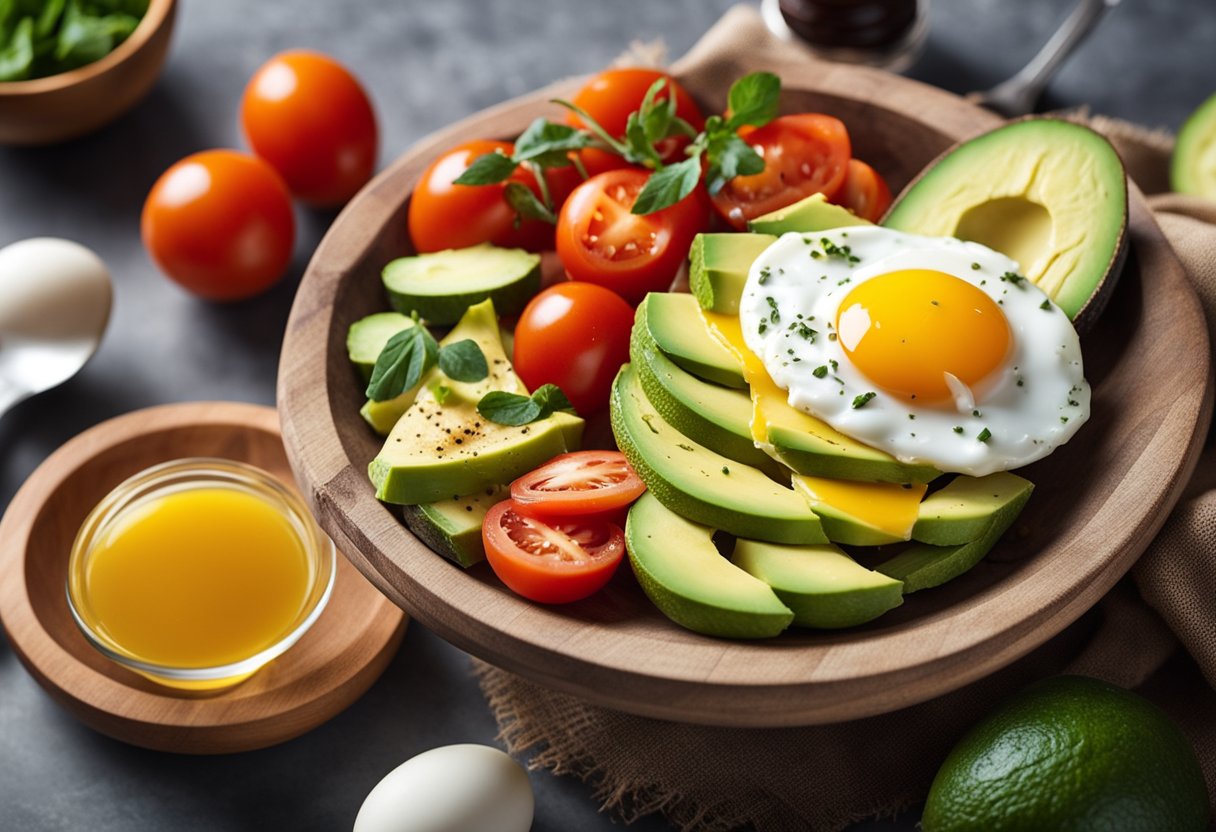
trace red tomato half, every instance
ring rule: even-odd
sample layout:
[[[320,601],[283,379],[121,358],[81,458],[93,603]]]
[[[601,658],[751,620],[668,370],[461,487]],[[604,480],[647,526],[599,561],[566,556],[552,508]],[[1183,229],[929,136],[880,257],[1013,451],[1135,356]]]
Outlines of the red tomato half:
[[[292,192],[305,202],[320,206],[341,205],[347,201],[369,180],[375,168],[378,142],[376,119],[371,102],[358,80],[345,67],[323,54],[295,50],[275,56],[256,72],[244,91],[241,106],[241,122],[248,141],[255,154],[272,165],[281,174]]]
[[[656,97],[656,101],[666,101],[673,90],[676,98],[676,115],[686,121],[698,132],[704,127],[704,120],[700,110],[690,96],[678,83],[659,71],[643,68],[617,68],[606,70],[593,77],[572,99],[572,103],[584,110],[612,136],[622,138],[625,133],[628,116],[638,110],[648,89],[659,78],[668,78],[668,86]],[[685,137],[672,137],[661,142],[657,148],[664,161],[683,159],[682,150],[691,140]],[[578,116],[571,112],[568,122],[577,127],[585,126]]]
[[[553,522],[523,516],[514,511],[512,501],[506,500],[489,509],[483,524],[483,538],[487,559],[496,575],[514,592],[533,601],[549,604],[563,604],[583,599],[602,588],[611,578],[626,552],[623,532],[617,525],[593,518],[574,518]]]
[[[258,158],[230,150],[211,150],[189,156],[170,167],[155,183],[144,204],[141,220],[142,241],[155,262],[166,275],[193,293],[208,299],[227,301],[251,297],[265,291],[282,277],[291,261],[294,237],[294,218],[289,191],[275,170]]]
[[[706,227],[707,213],[700,187],[679,203],[645,216],[631,214],[631,209],[650,174],[637,169],[620,169],[592,177],[574,190],[563,207],[558,218],[556,251],[570,279],[604,285],[635,306],[648,292],[667,290],[687,257],[693,238]]]
[[[856,159],[849,159],[845,180],[836,201],[860,217],[876,224],[892,203],[892,194],[885,180],[869,165]]]
[[[547,383],[559,386],[580,414],[587,415],[607,407],[612,382],[621,366],[629,360],[629,342],[635,313],[618,295],[602,287],[587,283],[564,282],[546,289],[533,298],[521,314],[514,333],[513,362],[515,371],[527,386],[533,390]]]
[[[746,134],[745,139],[765,160],[765,169],[757,175],[734,177],[713,198],[714,207],[735,229],[744,230],[749,220],[792,204],[819,191],[832,201],[843,184],[851,152],[850,141],[844,124],[834,117],[818,114],[802,114],[781,117]]]
[[[588,450],[564,454],[514,481],[511,486],[511,497],[518,513],[550,519],[573,516],[602,515],[622,509],[634,502],[645,490],[645,486],[620,451]]]
[[[504,197],[506,183],[478,186],[452,184],[477,157],[497,151],[510,155],[514,150],[512,143],[484,140],[474,140],[456,146],[432,163],[421,176],[409,203],[407,219],[411,238],[418,252],[430,252],[453,248],[462,248],[486,242],[506,247],[521,247],[535,252],[553,248],[553,225],[536,220],[526,221],[515,228],[516,214]],[[521,167],[507,180],[522,183],[539,196],[539,190],[535,178],[528,169]]]

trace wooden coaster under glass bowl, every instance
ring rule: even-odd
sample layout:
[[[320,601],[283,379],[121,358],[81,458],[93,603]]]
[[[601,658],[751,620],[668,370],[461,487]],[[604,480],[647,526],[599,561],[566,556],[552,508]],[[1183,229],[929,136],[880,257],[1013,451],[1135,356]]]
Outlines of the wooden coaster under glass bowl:
[[[294,489],[274,409],[250,404],[211,402],[168,405],[133,412],[102,423],[74,438],[48,458],[23,485],[0,522],[0,619],[15,653],[51,697],[90,727],[114,738],[151,749],[196,754],[231,753],[270,746],[298,736],[328,720],[358,699],[381,674],[399,646],[407,621],[403,612],[366,581],[345,557],[339,557],[332,597],[317,621],[292,648],[243,683],[213,695],[197,697],[178,695],[105,658],[86,641],[70,614],[65,589],[69,556],[78,528],[95,505],[122,480],[154,464],[183,457],[204,456],[239,460],[267,470]]]

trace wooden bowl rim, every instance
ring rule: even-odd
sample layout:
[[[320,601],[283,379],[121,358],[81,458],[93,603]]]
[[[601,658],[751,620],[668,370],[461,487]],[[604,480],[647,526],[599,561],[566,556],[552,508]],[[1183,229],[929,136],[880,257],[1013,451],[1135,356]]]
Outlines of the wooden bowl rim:
[[[809,673],[769,673],[762,679],[720,678],[718,669],[667,667],[661,676],[652,666],[641,670],[617,651],[609,658],[587,652],[591,642],[575,637],[551,645],[533,635],[553,611],[535,607],[508,617],[509,629],[452,602],[389,556],[403,546],[378,537],[391,521],[391,532],[425,549],[375,498],[360,462],[346,457],[330,398],[310,402],[316,431],[303,431],[295,422],[302,392],[297,365],[291,378],[284,371],[296,350],[319,362],[319,385],[328,390],[327,343],[304,343],[292,324],[304,324],[332,335],[333,306],[321,310],[303,300],[310,294],[332,299],[347,268],[360,258],[338,252],[344,243],[363,252],[379,234],[359,213],[365,203],[384,215],[401,199],[401,171],[411,165],[422,165],[446,143],[458,142],[494,118],[514,117],[525,125],[553,95],[571,91],[575,78],[484,110],[420,139],[366,187],[335,221],[305,272],[288,325],[280,365],[278,400],[288,453],[297,478],[324,528],[353,542],[347,553],[373,582],[420,621],[456,646],[540,683],[608,707],[657,718],[722,725],[779,726],[831,722],[895,710],[956,689],[1021,657],[1075,620],[1123,575],[1143,549],[1136,535],[1152,536],[1178,498],[1197,460],[1212,410],[1211,368],[1207,350],[1196,358],[1204,367],[1202,387],[1181,394],[1171,411],[1184,411],[1190,434],[1171,445],[1179,451],[1171,480],[1135,531],[1122,531],[1112,554],[1086,569],[1094,584],[1071,583],[1068,592],[1044,591],[1028,614],[988,634],[952,629],[953,607],[937,611],[914,624],[918,634],[930,631],[949,643],[931,659],[912,664],[891,650],[890,641],[909,637],[909,632],[877,633],[849,647],[863,651],[868,662],[886,644],[882,666],[854,676],[842,672],[837,655],[826,678],[811,679]],[[805,64],[768,61],[786,80],[786,89],[882,107],[960,140],[1002,123],[1000,119],[953,95],[920,83],[869,68],[821,65],[811,74]],[[1129,234],[1139,240],[1141,262],[1148,256],[1181,279],[1179,315],[1202,326],[1199,301],[1137,187],[1129,181]],[[723,698],[763,693],[770,700],[795,701],[816,687],[823,701],[799,703],[781,712],[719,713],[695,697],[707,685]],[[782,652],[782,644],[756,644],[699,637],[723,655],[752,649]],[[892,106],[901,95],[915,93],[926,106],[914,113]],[[664,701],[642,701],[636,690],[669,693]],[[381,569],[391,568],[407,589],[398,588]],[[819,646],[783,645],[790,654]],[[344,465],[317,450],[324,443]],[[928,121],[936,115],[952,122],[944,127]],[[715,70],[738,65],[725,59],[712,66]],[[1095,596],[1085,588],[1096,584],[1103,589]],[[298,444],[304,432],[310,432],[310,442]],[[1043,618],[1032,628],[1026,621],[1037,616]],[[980,594],[992,595],[999,587],[989,587]],[[689,74],[709,72],[704,64]]]
[[[167,22],[176,6],[177,0],[150,0],[148,9],[130,36],[109,53],[98,60],[75,69],[40,78],[17,81],[0,82],[0,97],[27,97],[56,92],[89,81],[106,73],[123,63],[142,49]]]
[[[380,674],[397,649],[408,621],[403,611],[379,596],[385,609],[362,632],[368,652],[365,663],[340,674],[333,670],[344,654],[331,647],[322,652],[312,673],[251,693],[243,684],[208,697],[183,696],[151,685],[137,687],[124,681],[137,679],[125,669],[111,676],[80,662],[44,624],[42,615],[30,597],[26,564],[32,534],[47,503],[69,479],[97,457],[143,436],[171,433],[198,427],[225,428],[281,438],[277,412],[268,406],[236,402],[204,401],[159,405],[123,414],[91,427],[56,450],[25,481],[0,521],[0,622],[16,655],[47,692],[90,726],[120,740],[157,749],[190,753],[229,753],[263,747],[292,738],[313,727],[356,700]],[[262,703],[271,706],[252,718],[232,719],[228,711],[236,705],[248,709]],[[169,739],[149,742],[146,735],[155,730],[168,732]],[[304,688],[307,680],[315,680],[307,696],[284,695]],[[332,600],[319,621],[339,613]],[[276,661],[289,661],[295,646]],[[229,737],[218,733],[227,729],[234,731]],[[76,624],[68,619],[63,626],[74,628]],[[346,580],[358,577],[353,569]]]

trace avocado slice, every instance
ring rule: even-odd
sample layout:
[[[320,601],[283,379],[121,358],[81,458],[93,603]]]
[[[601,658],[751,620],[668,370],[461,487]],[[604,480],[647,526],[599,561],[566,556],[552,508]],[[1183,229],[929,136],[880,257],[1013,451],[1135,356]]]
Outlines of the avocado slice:
[[[739,301],[751,265],[760,254],[776,240],[775,236],[763,234],[735,233],[701,233],[695,237],[690,250],[689,276],[690,290],[702,308],[722,314],[737,315]]]
[[[912,529],[912,538],[920,542],[940,546],[968,543],[982,538],[997,515],[1011,510],[1015,517],[1033,491],[1033,484],[1024,478],[1008,472],[998,472],[981,477],[960,475],[920,503],[918,517]]]
[[[823,193],[815,193],[793,204],[761,216],[748,223],[749,231],[780,236],[789,232],[808,233],[844,227],[872,224],[842,206],[829,203]]]
[[[670,292],[649,293],[637,309],[637,320],[644,323],[650,339],[673,363],[701,379],[732,388],[747,389],[741,364],[735,355],[709,334],[701,317],[697,300],[690,294]]]
[[[794,614],[793,624],[804,627],[830,629],[856,626],[871,620],[903,603],[903,585],[901,581],[863,567],[835,546],[829,545],[794,547],[741,539],[736,544],[731,560],[734,564],[769,585],[780,599]]]
[[[630,357],[646,397],[663,418],[679,432],[735,461],[758,468],[771,476],[781,477],[783,468],[754,444],[750,427],[752,404],[749,395],[743,391],[715,385],[701,380],[677,366],[653,342],[645,325],[644,310],[640,306],[631,341]]]
[[[1216,200],[1216,94],[1203,102],[1188,118],[1179,132],[1171,160],[1170,179],[1172,190]]]
[[[978,242],[1017,260],[1024,275],[1035,283],[1083,330],[1097,318],[1117,280],[1126,250],[1127,186],[1122,162],[1108,141],[1093,130],[1075,123],[1043,118],[1031,118],[1011,123],[956,146],[940,157],[903,191],[882,222],[885,227],[932,236],[951,236]]]
[[[833,542],[858,546],[878,546],[910,539],[922,498],[927,490],[927,484],[899,484],[879,482],[861,482],[806,476],[793,476],[793,485],[807,500],[813,511],[819,516],[826,535]]]
[[[617,444],[649,490],[663,505],[693,521],[739,536],[785,543],[827,543],[819,519],[796,492],[771,480],[759,469],[738,463],[686,437],[667,422],[648,399],[632,365],[624,365],[613,384],[610,408],[613,431]]]
[[[487,299],[493,300],[501,315],[517,315],[539,290],[541,281],[540,256],[521,249],[497,247],[487,243],[461,249],[453,249],[398,258],[388,263],[383,270],[382,277],[392,308],[406,314],[416,313],[429,323],[443,325],[456,323],[469,307]]]
[[[732,563],[719,553],[712,540],[713,529],[694,523],[667,508],[649,491],[641,497],[628,512],[625,533],[630,563],[642,589],[660,611],[677,624],[702,634],[728,638],[767,638],[777,635],[788,627],[794,616],[768,585]]]
[[[472,493],[511,480],[559,454],[578,448],[584,421],[568,413],[557,412],[541,420],[523,426],[506,426],[486,421],[477,411],[477,403],[490,390],[527,393],[504,354],[493,303],[487,300],[470,307],[444,343],[473,339],[483,351],[491,371],[485,380],[468,383],[451,380],[436,366],[423,377],[416,400],[394,426],[378,456],[369,464],[369,474],[379,500],[395,504],[414,505]]]
[[[383,312],[370,315],[352,323],[349,328],[346,342],[349,357],[364,383],[370,381],[375,362],[389,339],[398,332],[414,326],[414,321],[407,316],[396,312]]]
[[[983,515],[981,505],[986,505],[988,511],[987,522],[974,540],[952,545],[921,544],[913,546],[877,567],[878,571],[895,579],[903,581],[905,594],[941,585],[971,569],[992,549],[1018,516],[1029,498],[1033,487],[1028,481],[1005,474],[1021,481],[1022,488],[1007,493],[1003,501],[992,500],[981,494],[970,519]],[[966,513],[956,508],[955,515],[962,518]],[[1003,475],[995,474],[989,477],[998,477]]]
[[[744,341],[737,317],[703,311],[703,317],[710,332],[738,356],[744,367],[745,378],[749,381],[753,407],[751,426],[753,439],[772,457],[797,473],[838,479],[903,483],[929,482],[941,473],[927,465],[914,465],[902,463],[883,451],[867,446],[837,431],[826,423],[789,405],[786,393],[772,381],[760,360],[751,352]]]
[[[509,486],[490,486],[472,495],[447,499],[427,504],[402,506],[406,526],[428,547],[461,566],[466,568],[483,560],[485,556],[482,533],[483,519],[491,506],[509,497]]]

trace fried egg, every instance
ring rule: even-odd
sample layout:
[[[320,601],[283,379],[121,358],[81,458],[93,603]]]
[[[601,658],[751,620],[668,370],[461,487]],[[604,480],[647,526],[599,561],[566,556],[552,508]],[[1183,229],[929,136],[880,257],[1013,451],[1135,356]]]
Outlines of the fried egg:
[[[932,238],[865,225],[808,234],[786,233],[753,263],[739,304],[740,324],[748,347],[759,357],[775,383],[787,392],[790,405],[819,418],[845,434],[908,463],[929,464],[943,471],[980,475],[1020,467],[1045,456],[1070,439],[1089,416],[1090,388],[1084,379],[1080,341],[1069,319],[1040,289],[1022,276],[1017,262],[982,245],[950,238]]]

